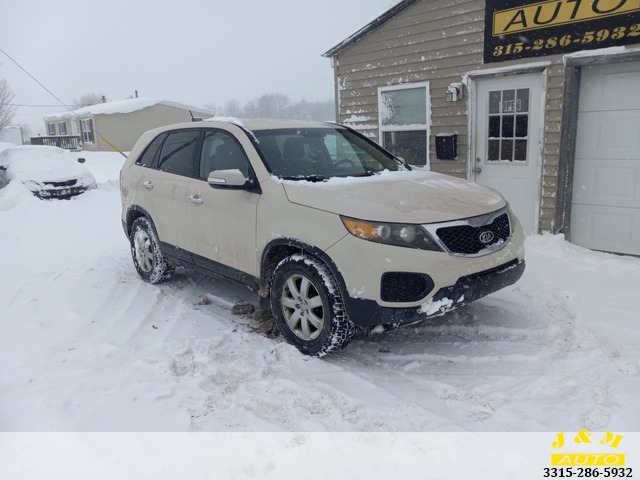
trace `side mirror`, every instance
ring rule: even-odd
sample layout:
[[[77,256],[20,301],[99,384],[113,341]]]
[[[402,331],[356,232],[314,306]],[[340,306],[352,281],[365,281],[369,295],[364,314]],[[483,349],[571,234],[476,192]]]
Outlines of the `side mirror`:
[[[212,188],[246,189],[249,189],[250,184],[250,180],[244,176],[244,174],[238,169],[231,169],[227,170],[215,170],[209,173],[207,181]]]

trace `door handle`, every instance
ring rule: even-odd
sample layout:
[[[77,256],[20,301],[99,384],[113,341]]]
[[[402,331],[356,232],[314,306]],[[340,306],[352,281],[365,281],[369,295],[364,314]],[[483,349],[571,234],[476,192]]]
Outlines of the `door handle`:
[[[188,197],[188,201],[194,204],[199,205],[203,204],[204,202],[204,201],[198,194],[196,195],[192,195]]]
[[[154,187],[151,181],[148,180],[144,182],[143,181],[142,186],[148,190],[152,190]]]
[[[482,169],[482,168],[478,166],[476,167],[475,168],[475,173],[477,174],[481,173]]]

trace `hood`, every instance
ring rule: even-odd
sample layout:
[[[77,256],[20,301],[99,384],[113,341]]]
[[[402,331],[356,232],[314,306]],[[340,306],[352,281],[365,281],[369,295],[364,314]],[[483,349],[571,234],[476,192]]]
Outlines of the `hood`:
[[[494,190],[468,181],[418,168],[408,171],[386,172],[368,177],[333,178],[324,182],[294,181],[281,181],[290,202],[359,219],[372,221],[420,224],[441,222],[481,215],[495,211],[507,204],[504,198]]]

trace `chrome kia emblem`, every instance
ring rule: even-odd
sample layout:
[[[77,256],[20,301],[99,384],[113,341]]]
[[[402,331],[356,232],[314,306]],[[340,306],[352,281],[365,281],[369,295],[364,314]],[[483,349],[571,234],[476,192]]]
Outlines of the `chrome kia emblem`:
[[[489,231],[485,231],[480,233],[478,238],[480,242],[486,245],[490,243],[494,240],[495,236],[493,232]]]

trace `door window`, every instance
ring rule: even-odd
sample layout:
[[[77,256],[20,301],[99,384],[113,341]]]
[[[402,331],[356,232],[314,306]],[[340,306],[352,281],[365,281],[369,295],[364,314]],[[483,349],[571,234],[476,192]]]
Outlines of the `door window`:
[[[494,90],[489,92],[488,121],[487,162],[527,162],[530,92],[528,88],[521,89]]]
[[[230,134],[226,132],[217,130],[210,130],[205,132],[200,158],[199,167],[199,178],[206,181],[210,173],[215,170],[225,170],[236,169],[241,171],[245,177],[249,177],[249,162],[241,146],[235,138]]]
[[[191,130],[176,131],[169,134],[162,146],[158,164],[158,168],[162,171],[190,177],[194,175],[195,169],[196,152],[198,147],[198,142],[201,132],[200,130],[190,129]]]

